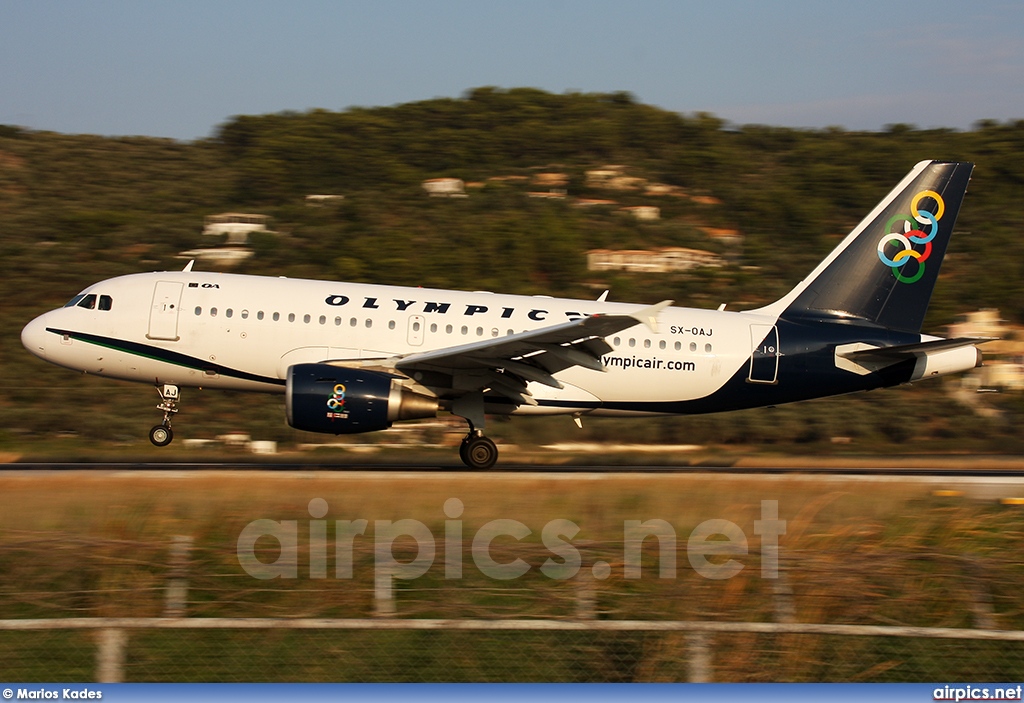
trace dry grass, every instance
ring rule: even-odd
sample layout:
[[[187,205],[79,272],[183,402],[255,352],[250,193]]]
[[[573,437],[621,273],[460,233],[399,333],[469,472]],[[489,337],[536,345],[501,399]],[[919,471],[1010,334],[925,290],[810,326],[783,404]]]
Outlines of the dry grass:
[[[538,568],[555,556],[539,537],[547,522],[571,519],[581,530],[571,541],[583,555],[585,576],[597,560],[610,564],[611,576],[593,583],[598,618],[769,621],[785,616],[777,593],[780,582],[762,577],[760,542],[753,523],[761,518],[761,500],[775,500],[787,530],[780,540],[785,589],[792,592],[788,611],[800,621],[962,627],[979,626],[979,607],[1001,628],[1024,629],[1024,596],[1018,586],[1024,576],[1024,513],[1018,508],[962,497],[934,498],[932,485],[918,481],[839,481],[797,476],[757,477],[690,475],[530,474],[291,473],[191,471],[157,472],[92,472],[0,474],[0,617],[53,617],[73,615],[160,616],[170,569],[168,555],[172,535],[189,534],[194,540],[188,575],[190,616],[364,617],[373,613],[373,521],[411,518],[423,522],[434,536],[438,552],[432,568],[421,578],[396,583],[398,611],[403,617],[575,617],[581,583],[547,578]],[[910,663],[907,650],[811,636],[766,637],[740,634],[716,637],[714,665],[718,680],[813,680],[817,677],[870,680],[907,680],[908,665],[934,680],[947,664],[925,649]],[[679,680],[684,636],[626,636],[571,645],[580,656],[611,658],[621,679]],[[257,581],[239,567],[235,544],[244,525],[259,518],[299,521],[299,578]],[[369,520],[366,534],[356,539],[354,579],[333,579],[333,548],[326,579],[309,578],[308,505],[316,497],[328,501],[329,545],[334,539],[333,520]],[[703,579],[688,563],[687,539],[695,526],[710,518],[735,522],[747,538],[749,553],[733,557],[744,567],[733,579]],[[642,579],[624,579],[623,520],[667,521],[677,534],[676,578],[658,579],[658,543],[652,538],[644,543]],[[468,549],[482,524],[501,518],[523,522],[533,533],[520,542],[508,537],[494,541],[490,554],[502,564],[521,558],[533,567],[525,577],[498,582],[479,573]],[[444,579],[445,500],[463,501],[464,578]],[[495,635],[462,654],[474,676],[493,676],[504,658],[501,642],[518,642],[515,636]],[[146,646],[146,658],[173,663],[194,649],[161,635]],[[966,679],[992,661],[1012,673],[1024,670],[1024,663],[981,654],[963,664]],[[540,656],[538,647],[561,653],[566,643],[525,638],[523,656]],[[218,636],[240,662],[251,658],[242,634]],[[264,562],[276,559],[277,542],[267,536],[256,544]],[[394,553],[406,562],[417,554],[411,540],[398,540]],[[577,675],[554,667],[535,676],[560,680]],[[290,669],[279,662],[261,674],[288,677]],[[432,676],[438,665],[425,662],[414,676]],[[281,642],[282,658],[296,646],[291,639]],[[493,645],[493,663],[477,659]],[[204,668],[198,678],[222,676]],[[168,664],[169,677],[185,676]]]

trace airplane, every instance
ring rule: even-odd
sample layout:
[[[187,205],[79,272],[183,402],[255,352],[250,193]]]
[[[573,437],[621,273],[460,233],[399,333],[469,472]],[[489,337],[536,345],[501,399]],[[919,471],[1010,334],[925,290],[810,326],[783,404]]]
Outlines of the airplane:
[[[43,360],[87,374],[155,385],[164,419],[149,431],[156,446],[170,444],[182,386],[284,393],[287,422],[296,429],[338,435],[384,430],[397,421],[430,418],[443,411],[467,420],[468,432],[460,446],[460,459],[472,469],[490,469],[498,459],[497,445],[484,434],[486,415],[571,415],[579,425],[581,416],[661,416],[738,410],[875,389],[965,371],[981,365],[980,338],[945,339],[921,333],[923,320],[974,164],[922,160],[807,277],[776,302],[746,311],[675,308],[670,300],[649,306],[586,300],[294,279],[195,271],[191,261],[182,271],[129,274],[92,284],[61,307],[29,321],[20,335],[26,349]]]

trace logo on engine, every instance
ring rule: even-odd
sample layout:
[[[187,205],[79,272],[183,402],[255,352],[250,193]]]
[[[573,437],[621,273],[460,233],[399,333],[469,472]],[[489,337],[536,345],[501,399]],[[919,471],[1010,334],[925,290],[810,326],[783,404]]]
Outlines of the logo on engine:
[[[332,396],[326,402],[328,410],[326,417],[330,419],[348,419],[348,413],[345,407],[345,400],[346,386],[340,383],[335,385],[332,391]]]
[[[887,222],[884,236],[878,241],[877,250],[879,258],[885,265],[890,267],[895,278],[902,283],[915,283],[924,275],[926,262],[932,251],[932,243],[938,231],[938,222],[944,214],[944,202],[940,194],[931,190],[925,190],[916,194],[910,203],[911,215],[896,215]],[[896,242],[904,248],[890,258],[884,251],[891,242]],[[915,259],[917,268],[912,275],[904,275],[902,269],[911,259]],[[934,201],[934,213],[926,209],[919,209],[922,200],[927,199]],[[923,250],[917,251],[914,245],[924,245]],[[901,231],[893,231],[894,224]]]

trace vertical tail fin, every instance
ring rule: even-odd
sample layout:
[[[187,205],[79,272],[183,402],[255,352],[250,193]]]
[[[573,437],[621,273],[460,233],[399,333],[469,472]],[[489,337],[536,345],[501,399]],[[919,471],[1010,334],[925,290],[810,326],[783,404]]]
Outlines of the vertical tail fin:
[[[972,163],[925,161],[916,166],[807,278],[781,299],[759,311],[791,319],[842,319],[913,333],[919,332],[938,276],[941,263],[973,169]]]

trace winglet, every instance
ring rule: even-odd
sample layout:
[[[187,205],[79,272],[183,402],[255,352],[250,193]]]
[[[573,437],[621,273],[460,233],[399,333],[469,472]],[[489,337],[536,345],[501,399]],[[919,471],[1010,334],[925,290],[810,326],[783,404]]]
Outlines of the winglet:
[[[672,305],[674,300],[664,300],[652,306],[643,309],[629,316],[648,327],[653,333],[657,333],[657,319],[659,314],[663,309]]]

